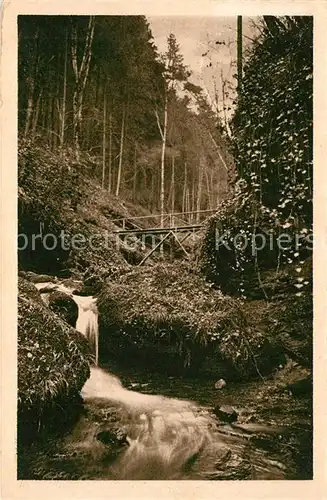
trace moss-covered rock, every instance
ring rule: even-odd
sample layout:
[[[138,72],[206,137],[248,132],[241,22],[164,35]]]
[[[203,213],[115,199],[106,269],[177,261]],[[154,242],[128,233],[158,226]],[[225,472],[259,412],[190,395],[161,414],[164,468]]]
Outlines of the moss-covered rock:
[[[213,377],[242,378],[260,373],[265,374],[283,362],[284,358],[276,343],[253,325],[250,326],[240,301],[224,295],[209,284],[187,266],[159,265],[148,269],[134,270],[114,282],[108,281],[99,296],[98,302],[100,331],[100,352],[104,358],[107,356],[125,358],[127,363],[140,361],[148,369],[161,369],[167,372],[194,372]]]
[[[55,413],[59,423],[58,412],[62,414],[61,419],[71,411],[82,387],[89,376],[89,365],[90,353],[88,343],[84,337],[56,315],[43,303],[39,293],[32,284],[22,278],[19,278],[18,315],[18,421],[20,438],[24,439],[33,437],[36,431],[43,426],[47,427]]]
[[[48,305],[52,311],[58,315],[63,319],[70,325],[75,328],[78,315],[78,307],[76,303],[70,296],[65,293],[57,291],[53,291],[50,296]]]

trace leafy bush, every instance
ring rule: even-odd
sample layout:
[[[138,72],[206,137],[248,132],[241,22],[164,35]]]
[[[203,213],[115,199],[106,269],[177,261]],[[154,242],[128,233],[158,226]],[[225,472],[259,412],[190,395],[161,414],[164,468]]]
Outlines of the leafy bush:
[[[82,197],[79,188],[79,171],[75,163],[74,156],[67,153],[63,156],[54,153],[44,145],[40,146],[30,141],[21,139],[19,143],[18,154],[18,181],[20,190],[19,193],[19,214],[22,218],[27,212],[30,217],[34,216],[37,220],[47,224],[50,230],[56,230],[62,219],[62,212],[76,207]]]
[[[285,272],[289,274],[288,293],[298,294],[311,293],[312,279],[312,271],[310,267],[304,271],[305,264],[312,255],[312,235],[304,225],[291,225],[277,217],[276,211],[269,210],[257,201],[250,192],[241,190],[237,192],[234,197],[220,206],[219,212],[209,218],[198,261],[199,267],[207,279],[220,287],[222,291],[245,297],[270,299],[280,292],[280,277]]]

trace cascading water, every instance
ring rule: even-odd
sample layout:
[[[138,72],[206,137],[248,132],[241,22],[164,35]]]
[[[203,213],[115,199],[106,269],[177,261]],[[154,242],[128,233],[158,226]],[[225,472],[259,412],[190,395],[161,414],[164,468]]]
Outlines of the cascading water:
[[[78,307],[78,318],[76,324],[76,329],[84,335],[85,335],[89,342],[92,348],[95,355],[95,364],[98,365],[98,359],[99,355],[98,346],[99,345],[98,338],[98,312],[96,304],[96,298],[93,297],[72,295],[72,297],[76,303]]]
[[[212,435],[210,431],[210,425],[213,421],[209,414],[202,411],[191,402],[157,395],[144,394],[126,389],[122,385],[119,379],[99,368],[91,368],[91,376],[82,389],[82,396],[87,404],[98,399],[109,406],[115,405],[123,410],[121,424],[127,434],[129,446],[118,458],[110,468],[110,474],[116,479],[179,479],[185,474],[183,468],[188,461],[199,454],[206,446],[208,450],[212,441]]]

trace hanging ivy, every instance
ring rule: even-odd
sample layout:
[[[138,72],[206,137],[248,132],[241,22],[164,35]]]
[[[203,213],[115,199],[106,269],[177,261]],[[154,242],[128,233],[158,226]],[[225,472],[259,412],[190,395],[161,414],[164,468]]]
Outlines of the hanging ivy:
[[[236,291],[241,295],[246,296],[257,287],[266,298],[264,273],[268,270],[274,271],[276,278],[282,269],[291,266],[293,277],[292,282],[293,290],[299,297],[306,289],[311,291],[311,280],[302,271],[304,261],[310,257],[312,246],[312,233],[313,107],[313,29],[311,17],[281,18],[265,17],[263,31],[250,50],[244,69],[242,89],[232,123],[232,147],[239,178],[235,191],[234,198],[223,204],[216,215],[210,219],[202,250],[200,265],[206,276],[228,292]],[[258,234],[265,237],[267,244],[257,252],[252,243]],[[281,245],[277,242],[281,234],[290,239],[288,245]],[[217,247],[217,237],[223,235],[226,243]]]

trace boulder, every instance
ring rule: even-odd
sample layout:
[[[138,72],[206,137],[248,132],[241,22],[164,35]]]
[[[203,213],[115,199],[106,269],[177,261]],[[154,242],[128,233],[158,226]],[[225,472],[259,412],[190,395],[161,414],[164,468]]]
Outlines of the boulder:
[[[118,430],[104,430],[100,432],[96,435],[97,440],[101,441],[104,444],[108,446],[116,446],[118,447],[123,445],[128,444],[127,435],[127,434],[120,429],[116,429]]]
[[[213,411],[216,416],[222,421],[226,422],[231,423],[236,421],[238,417],[238,414],[235,409],[231,406],[216,406]]]
[[[44,283],[51,282],[55,283],[57,280],[55,276],[44,274],[38,274],[31,271],[20,271],[18,275],[34,283]]]
[[[75,327],[77,322],[78,314],[78,307],[74,300],[68,295],[62,292],[54,291],[49,298],[49,306],[52,311],[57,314],[69,324],[73,327]]]
[[[312,389],[313,385],[312,377],[310,374],[309,376],[301,378],[287,385],[288,390],[290,391],[293,396],[301,396],[312,393]]]

